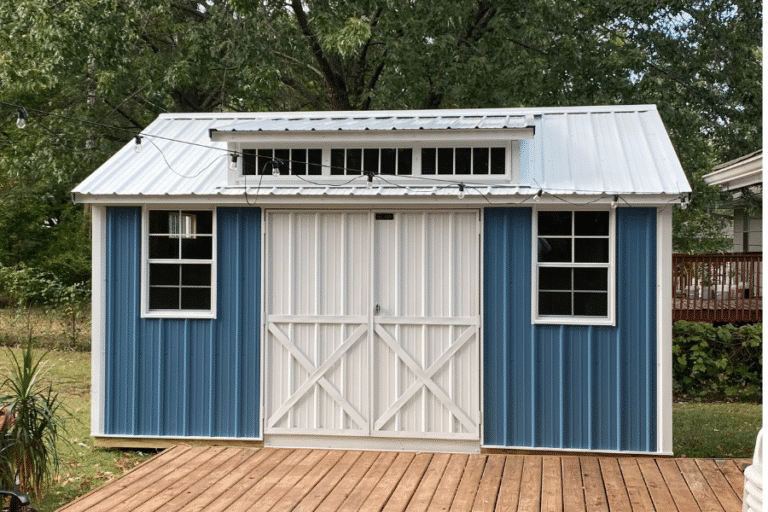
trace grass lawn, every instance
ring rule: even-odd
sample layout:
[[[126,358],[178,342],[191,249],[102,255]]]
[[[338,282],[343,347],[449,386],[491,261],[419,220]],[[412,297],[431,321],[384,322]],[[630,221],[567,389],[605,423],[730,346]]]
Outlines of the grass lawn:
[[[90,354],[86,352],[60,351],[50,351],[46,356],[47,377],[53,384],[73,418],[69,421],[64,441],[60,443],[61,467],[54,483],[40,501],[33,501],[33,505],[41,512],[51,511],[96,487],[122,475],[125,471],[148,459],[154,452],[94,448],[90,434]],[[761,422],[761,406],[754,404],[724,403],[676,403],[674,407],[674,451],[676,456],[699,457],[751,457],[757,432]],[[0,381],[7,373],[9,354],[8,349],[0,348]],[[17,349],[12,349],[17,355],[21,352]]]
[[[700,458],[752,458],[757,434],[761,427],[762,405],[749,403],[704,403],[690,402],[673,404],[674,455]]]

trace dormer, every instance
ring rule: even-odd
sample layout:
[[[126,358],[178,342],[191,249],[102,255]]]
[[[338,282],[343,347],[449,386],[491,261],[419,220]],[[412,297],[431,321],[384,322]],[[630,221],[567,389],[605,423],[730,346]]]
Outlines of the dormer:
[[[226,142],[231,156],[228,186],[243,186],[257,179],[265,186],[279,185],[322,186],[352,182],[362,185],[367,181],[377,186],[402,186],[469,181],[475,183],[500,184],[519,183],[521,146],[534,137],[534,116],[486,113],[481,115],[471,111],[412,111],[408,112],[348,112],[267,114],[261,119],[244,121],[210,130],[211,141]]]

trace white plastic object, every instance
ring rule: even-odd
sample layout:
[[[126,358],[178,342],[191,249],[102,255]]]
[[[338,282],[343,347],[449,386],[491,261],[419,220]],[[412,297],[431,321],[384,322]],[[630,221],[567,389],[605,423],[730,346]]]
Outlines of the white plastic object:
[[[743,505],[742,512],[762,512],[762,450],[763,430],[761,429],[757,437],[754,455],[753,456],[753,464],[747,467],[744,472],[745,479],[743,497]]]

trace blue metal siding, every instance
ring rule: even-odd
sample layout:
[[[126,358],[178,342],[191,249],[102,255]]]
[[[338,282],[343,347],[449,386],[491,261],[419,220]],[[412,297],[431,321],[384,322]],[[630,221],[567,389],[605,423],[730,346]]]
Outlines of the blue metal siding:
[[[261,282],[260,277],[260,209],[218,208],[217,213],[217,319],[142,319],[140,315],[141,209],[134,207],[109,207],[107,211],[107,241],[106,390],[105,435],[236,437],[259,437],[260,355],[259,326]]]
[[[485,210],[484,285],[484,445],[576,449],[640,451],[656,451],[656,210],[652,208],[619,208],[616,216],[617,326],[533,325],[531,321],[531,208],[489,208]]]

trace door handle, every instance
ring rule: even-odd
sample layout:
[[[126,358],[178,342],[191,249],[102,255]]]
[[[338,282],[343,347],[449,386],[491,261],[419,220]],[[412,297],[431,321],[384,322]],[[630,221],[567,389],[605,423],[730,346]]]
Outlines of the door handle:
[[[377,303],[374,308],[374,314],[377,315],[380,313],[381,308],[379,303]]]

